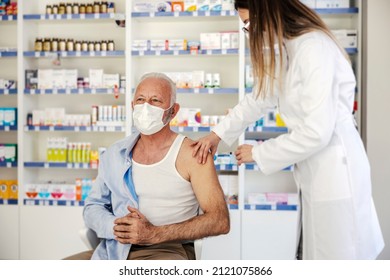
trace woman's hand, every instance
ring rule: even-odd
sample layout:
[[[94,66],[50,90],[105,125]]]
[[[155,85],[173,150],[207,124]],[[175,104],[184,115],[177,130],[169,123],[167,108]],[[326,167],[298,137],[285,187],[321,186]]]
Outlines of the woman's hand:
[[[240,145],[235,152],[235,155],[237,160],[237,164],[240,165],[243,163],[247,163],[254,162],[252,155],[252,151],[253,147],[252,145],[244,144],[242,145]]]
[[[213,132],[210,133],[210,134],[206,136],[201,138],[197,141],[192,144],[193,148],[193,157],[198,157],[198,163],[202,164],[206,163],[208,153],[211,152],[212,156],[214,156],[217,150],[218,145],[221,139]]]

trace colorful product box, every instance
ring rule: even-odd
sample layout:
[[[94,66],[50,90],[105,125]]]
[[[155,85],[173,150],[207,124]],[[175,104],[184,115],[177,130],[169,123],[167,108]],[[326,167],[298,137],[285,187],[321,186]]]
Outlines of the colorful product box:
[[[0,183],[0,199],[18,199],[18,184],[17,180],[1,180]]]

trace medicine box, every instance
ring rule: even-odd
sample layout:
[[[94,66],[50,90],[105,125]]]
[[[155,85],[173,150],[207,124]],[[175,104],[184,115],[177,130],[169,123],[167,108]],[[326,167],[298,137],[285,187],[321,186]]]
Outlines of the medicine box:
[[[25,85],[26,89],[37,89],[38,87],[38,70],[25,70]]]
[[[310,8],[314,9],[315,7],[316,9],[316,0],[300,0],[300,2],[301,2]]]
[[[0,126],[15,126],[17,123],[17,108],[0,108]]]
[[[209,11],[210,9],[210,0],[197,0],[197,10],[200,11]]]
[[[316,0],[316,8],[349,8],[350,6],[350,0]]]
[[[345,29],[341,30],[332,30],[332,32],[340,43],[343,48],[357,48],[357,30],[348,30]]]

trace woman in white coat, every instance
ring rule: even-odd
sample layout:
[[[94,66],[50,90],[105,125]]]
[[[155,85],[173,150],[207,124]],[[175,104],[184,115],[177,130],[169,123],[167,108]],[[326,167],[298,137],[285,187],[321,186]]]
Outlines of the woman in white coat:
[[[204,162],[208,152],[215,153],[221,139],[230,145],[243,133],[248,125],[252,124],[262,116],[265,108],[271,105],[276,106],[290,132],[261,143],[255,146],[247,145],[240,145],[235,153],[238,164],[255,161],[263,173],[269,174],[294,164],[294,179],[301,194],[302,206],[303,259],[375,259],[384,247],[383,239],[372,198],[371,190],[370,167],[361,139],[355,127],[352,113],[356,83],[348,56],[335,39],[320,17],[298,0],[235,0],[235,6],[244,25],[243,31],[249,35],[249,45],[256,84],[253,94],[245,97],[211,133],[194,144],[193,155],[198,157],[200,163]]]

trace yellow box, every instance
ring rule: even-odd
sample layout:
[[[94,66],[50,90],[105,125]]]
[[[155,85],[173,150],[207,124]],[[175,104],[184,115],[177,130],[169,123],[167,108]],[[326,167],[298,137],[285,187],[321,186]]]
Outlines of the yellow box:
[[[7,184],[8,188],[9,199],[18,199],[18,184],[17,180],[10,180],[6,182],[8,183]]]
[[[0,180],[0,199],[8,199],[9,197],[9,190],[8,186],[7,181],[3,180]]]

